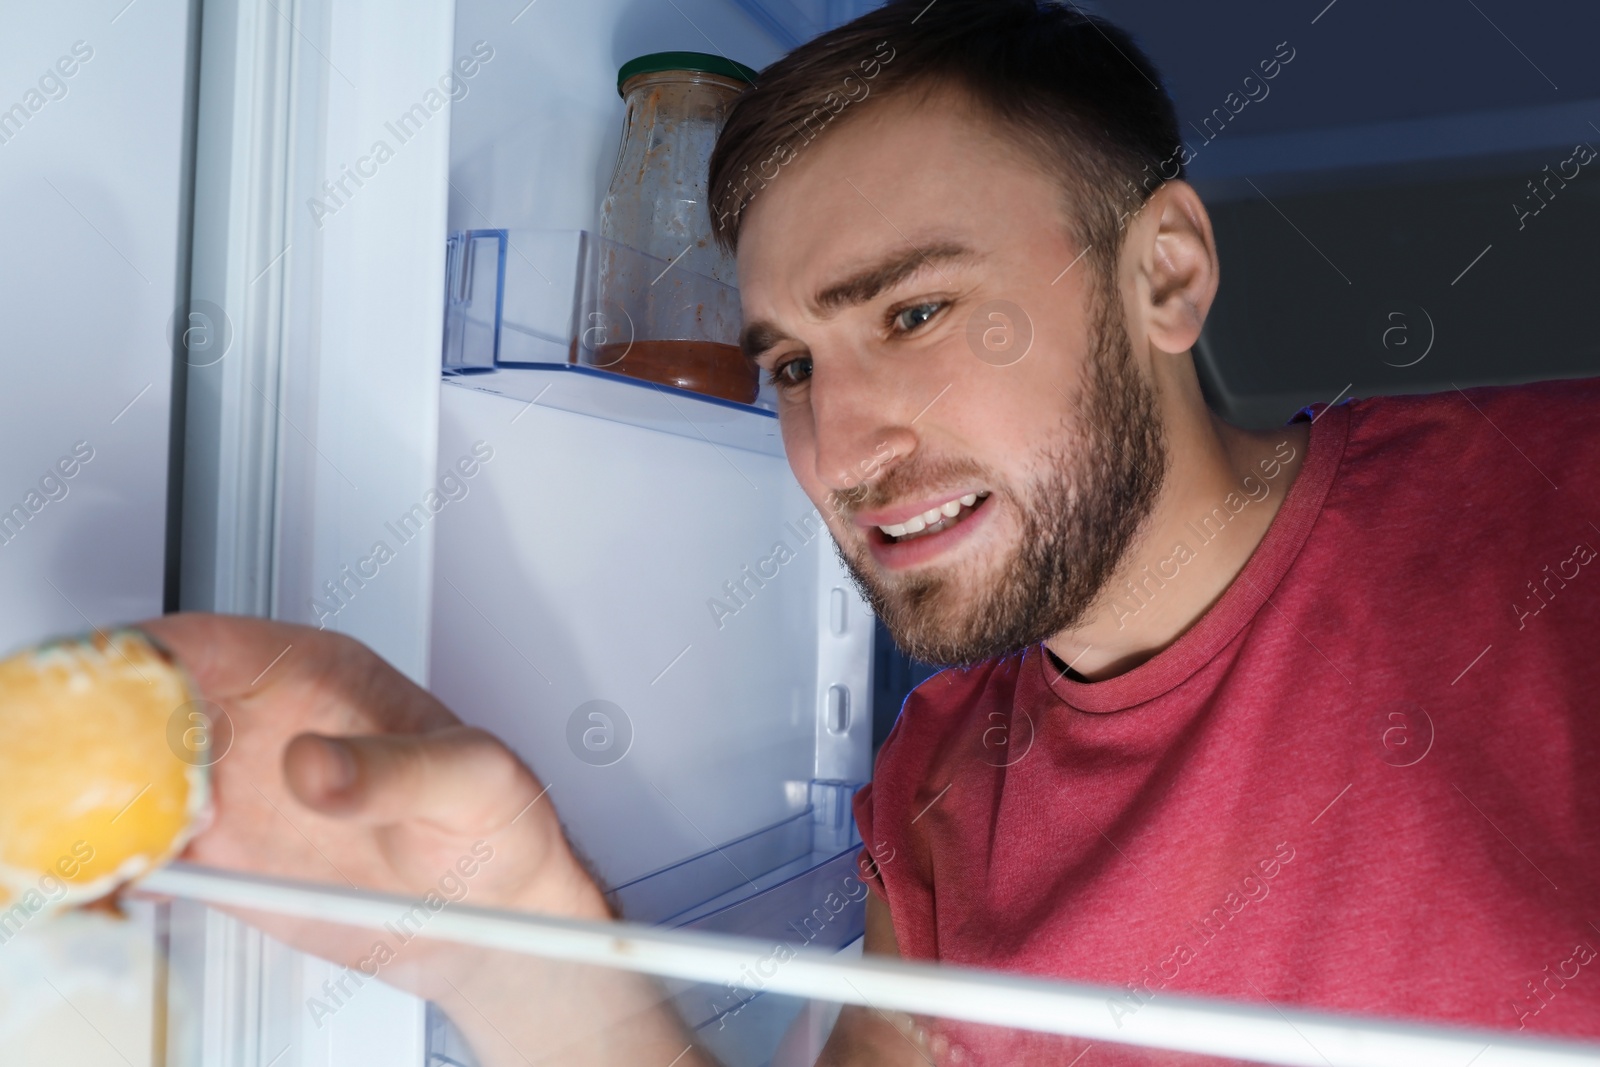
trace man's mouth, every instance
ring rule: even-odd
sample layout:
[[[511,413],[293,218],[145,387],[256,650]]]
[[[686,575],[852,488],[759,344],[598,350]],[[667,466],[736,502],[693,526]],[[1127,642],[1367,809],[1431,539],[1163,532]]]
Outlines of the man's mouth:
[[[990,494],[986,490],[952,498],[898,523],[874,527],[881,533],[884,544],[899,544],[936,534],[963,522],[986,501]]]

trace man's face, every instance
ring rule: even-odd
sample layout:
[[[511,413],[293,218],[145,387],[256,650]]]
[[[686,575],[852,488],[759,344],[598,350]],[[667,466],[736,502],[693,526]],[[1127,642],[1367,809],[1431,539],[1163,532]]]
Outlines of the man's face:
[[[1061,186],[947,95],[920,101],[878,101],[804,148],[747,207],[738,251],[746,349],[777,382],[780,424],[789,462],[801,486],[826,517],[843,561],[902,649],[926,663],[970,663],[1029,645],[1081,624],[1124,556],[1161,487],[1168,462],[1156,397],[1126,330],[1121,292],[1107,295],[1065,230]]]

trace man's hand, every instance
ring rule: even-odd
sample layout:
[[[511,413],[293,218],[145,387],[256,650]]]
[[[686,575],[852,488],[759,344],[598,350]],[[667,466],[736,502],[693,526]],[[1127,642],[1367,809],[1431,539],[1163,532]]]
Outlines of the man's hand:
[[[138,626],[174,653],[208,700],[221,707],[234,728],[231,746],[213,767],[214,821],[187,849],[183,858],[214,866],[420,896],[431,890],[469,903],[585,918],[613,918],[605,899],[569,848],[543,786],[520,760],[488,733],[462,724],[449,710],[362,644],[340,634],[249,617],[185,614],[154,619]],[[251,917],[296,946],[353,967],[370,952],[371,932]],[[428,995],[428,966],[420,958],[405,983]]]
[[[528,768],[489,733],[463,725],[449,710],[354,639],[305,627],[244,617],[186,614],[154,619],[138,626],[174,653],[208,700],[221,707],[234,728],[230,746],[213,767],[214,822],[190,844],[183,857],[197,863],[422,897],[431,891],[453,901],[587,919],[616,918],[569,846],[545,791]],[[587,1065],[665,1063],[679,1056],[679,1067],[706,1066],[657,984],[641,976],[429,940],[425,924],[390,957],[374,961],[376,931],[250,912],[241,917],[297,948],[364,971],[388,982],[440,1002],[470,1039],[481,1062],[493,1066],[545,1062]],[[414,932],[398,914],[393,926]]]

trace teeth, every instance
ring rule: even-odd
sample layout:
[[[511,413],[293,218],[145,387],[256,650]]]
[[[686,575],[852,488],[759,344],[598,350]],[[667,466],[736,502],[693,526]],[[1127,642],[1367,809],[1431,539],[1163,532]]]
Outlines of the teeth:
[[[987,496],[986,493],[971,493],[949,501],[901,524],[883,525],[878,527],[887,537],[899,539],[908,535],[921,533],[930,528],[942,528],[959,515],[964,507],[969,508],[975,506],[977,502]]]

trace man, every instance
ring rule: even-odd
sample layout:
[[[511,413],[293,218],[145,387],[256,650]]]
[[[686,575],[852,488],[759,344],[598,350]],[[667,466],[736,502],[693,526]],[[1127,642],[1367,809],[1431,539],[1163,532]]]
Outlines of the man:
[[[712,165],[713,217],[739,259],[747,352],[777,384],[782,437],[796,479],[827,517],[842,556],[903,649],[954,666],[914,692],[856,804],[870,882],[866,950],[1116,985],[1113,1022],[1174,991],[1543,1033],[1600,1037],[1600,940],[1595,636],[1600,625],[1600,382],[1589,380],[1312,406],[1270,433],[1235,429],[1206,409],[1191,354],[1221,279],[1210,220],[1172,153],[1180,135],[1157,74],[1124,33],[1064,7],[1024,0],[891,4],[779,60],[733,110]],[[149,622],[239,723],[234,756],[219,768],[219,823],[191,851],[199,861],[284,872],[329,851],[359,884],[415,891],[478,837],[506,856],[474,889],[475,901],[584,917],[611,915],[525,767],[351,642],[256,621],[181,616]],[[422,973],[411,985],[445,1004],[489,1059],[514,1062],[519,1041],[608,1032],[570,1062],[668,1063],[686,1043],[651,983],[611,975],[559,976],[486,959],[448,983]],[[824,1058],[829,1062],[1069,1062],[1084,1044],[845,1010]],[[259,690],[249,678],[290,640],[299,655]],[[1167,1062],[1101,1046],[1082,1063]],[[283,832],[278,807],[306,821],[305,841]],[[346,959],[356,948],[320,942],[316,950]]]

